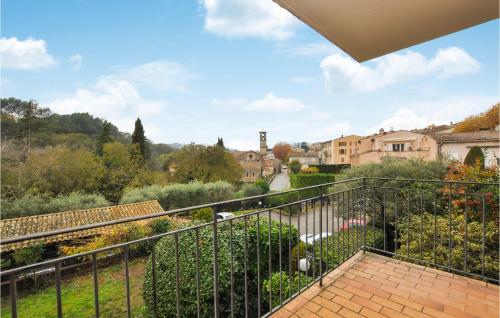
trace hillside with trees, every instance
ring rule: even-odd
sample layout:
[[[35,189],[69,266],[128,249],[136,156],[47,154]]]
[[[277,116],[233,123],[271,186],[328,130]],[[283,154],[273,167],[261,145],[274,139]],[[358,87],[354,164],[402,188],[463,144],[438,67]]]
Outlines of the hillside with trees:
[[[133,134],[122,132],[112,123],[84,112],[65,115],[56,114],[32,100],[25,101],[14,98],[1,99],[1,192],[3,217],[10,215],[22,216],[24,210],[28,214],[34,214],[39,207],[41,213],[56,212],[81,206],[85,207],[100,206],[119,203],[126,190],[155,185],[163,186],[174,183],[227,181],[235,185],[241,177],[241,169],[234,157],[221,146],[186,145],[179,149],[177,145],[157,144],[150,141],[140,119],[136,120]]]
[[[454,132],[458,133],[465,132],[471,132],[483,130],[494,130],[500,123],[500,103],[497,103],[485,112],[478,115],[474,115],[469,117],[465,119],[461,122],[456,125]]]

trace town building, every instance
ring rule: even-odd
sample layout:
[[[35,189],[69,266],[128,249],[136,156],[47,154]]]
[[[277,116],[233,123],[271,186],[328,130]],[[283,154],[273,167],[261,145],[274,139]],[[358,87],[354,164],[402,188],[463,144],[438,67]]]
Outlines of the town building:
[[[352,166],[356,166],[369,163],[379,163],[386,158],[412,159],[435,160],[438,156],[438,146],[436,140],[430,136],[410,131],[404,130],[385,132],[382,128],[378,133],[358,140],[356,148],[350,158],[350,162]]]
[[[289,157],[289,162],[296,160],[300,162],[302,166],[301,165],[301,169],[309,167],[311,165],[318,165],[319,163],[319,152],[310,151],[308,152],[292,152],[292,153]]]
[[[363,137],[355,135],[350,135],[341,137],[321,143],[320,162],[322,164],[350,164],[350,156],[354,154],[357,147],[357,142],[363,138]]]
[[[259,151],[250,150],[248,151],[235,151],[233,154],[240,164],[243,169],[243,175],[241,181],[246,182],[254,182],[263,178],[267,178],[276,173],[279,173],[281,165],[279,160],[275,159],[271,149],[268,148],[267,143],[267,134],[264,130],[259,133],[259,140],[260,144]]]

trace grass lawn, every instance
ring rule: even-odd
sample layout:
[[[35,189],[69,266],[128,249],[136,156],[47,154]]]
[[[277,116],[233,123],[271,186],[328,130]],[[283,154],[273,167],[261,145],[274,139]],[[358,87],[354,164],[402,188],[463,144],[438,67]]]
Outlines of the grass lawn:
[[[126,317],[126,293],[124,267],[122,263],[98,270],[99,284],[99,301],[101,317]],[[62,285],[62,304],[64,317],[94,317],[95,313],[94,308],[93,283],[92,272],[75,277],[64,279]],[[56,294],[55,287],[50,287],[27,295],[19,295],[18,302],[18,317],[26,318],[41,317],[57,317]],[[146,314],[142,296],[142,289],[145,265],[145,259],[135,259],[130,262],[129,267],[132,317],[142,317]],[[2,298],[1,311],[1,317],[6,318],[11,316],[10,301],[8,297]]]

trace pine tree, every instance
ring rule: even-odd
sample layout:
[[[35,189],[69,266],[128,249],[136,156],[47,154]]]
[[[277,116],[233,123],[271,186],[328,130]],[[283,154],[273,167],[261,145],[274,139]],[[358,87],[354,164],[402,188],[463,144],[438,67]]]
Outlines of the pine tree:
[[[112,142],[111,131],[111,123],[106,121],[105,121],[103,125],[101,133],[97,139],[96,146],[96,153],[99,157],[103,155],[103,148],[104,144]]]
[[[134,131],[132,135],[132,142],[133,144],[138,146],[141,157],[144,162],[149,156],[149,151],[146,138],[145,135],[144,129],[141,121],[139,117],[135,123],[135,127]]]
[[[224,148],[224,144],[223,139],[221,136],[220,139],[219,137],[216,145],[220,147]]]

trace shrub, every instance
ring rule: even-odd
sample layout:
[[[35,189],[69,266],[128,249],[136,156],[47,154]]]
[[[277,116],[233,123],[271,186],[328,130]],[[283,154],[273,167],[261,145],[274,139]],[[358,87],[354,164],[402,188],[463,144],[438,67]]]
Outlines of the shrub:
[[[255,196],[262,194],[262,189],[258,185],[250,183],[244,184],[237,194],[238,199],[239,198],[245,198]],[[245,200],[241,202],[242,207],[247,209],[250,208],[257,207],[260,200],[259,199],[255,199],[253,200]]]
[[[256,181],[255,184],[257,186],[261,189],[261,194],[266,194],[270,191],[270,187],[268,181],[264,179],[260,179]]]
[[[430,213],[424,212],[421,221],[420,216],[413,216],[408,223],[408,218],[402,219],[398,226],[398,248],[395,254],[405,256],[409,253],[410,257],[420,258],[420,250],[422,250],[422,259],[434,263],[434,247],[436,252],[435,257],[436,264],[447,266],[451,256],[451,267],[457,269],[478,274],[482,273],[482,244],[483,226],[481,222],[473,221],[468,217],[467,226],[467,251],[465,247],[465,219],[463,213],[459,208],[452,213],[451,222],[451,234],[452,246],[450,255],[449,244],[450,237],[449,230],[449,221],[448,216],[436,216],[436,240],[434,240],[434,216]],[[485,241],[484,272],[487,277],[498,279],[499,267],[499,235],[498,218],[494,219],[485,223]],[[466,250],[467,252],[467,264],[464,264]],[[420,233],[422,233],[422,243],[420,246]]]
[[[299,193],[297,192],[289,192],[287,193],[279,194],[270,196],[265,198],[266,206],[270,207],[274,207],[283,205],[289,203],[295,202],[300,200]],[[287,214],[296,215],[300,210],[300,204],[294,204],[283,208],[282,211]]]
[[[74,192],[67,195],[62,195],[52,198],[45,194],[36,195],[31,193],[27,193],[21,198],[9,201],[2,201],[2,218],[10,218],[35,215],[73,210],[86,209],[112,205],[102,195],[96,194],[87,194],[80,192]]]
[[[301,164],[298,160],[292,160],[288,165],[289,168],[291,172],[295,174],[295,173],[299,173],[300,170],[302,165]]]
[[[154,185],[141,188],[130,189],[125,192],[120,202],[121,204],[139,202],[150,200],[157,200],[165,210],[187,207],[197,205],[226,200],[234,198],[234,190],[231,184],[221,181],[203,184],[199,182],[195,182],[187,184],[174,184],[162,187],[163,186]]]
[[[302,174],[315,174],[319,173],[319,169],[315,167],[306,167],[308,168],[301,169],[300,172]]]
[[[299,282],[299,276],[298,272],[294,272],[292,279],[292,283],[290,285],[290,281],[289,274],[283,271],[281,272],[273,273],[271,280],[267,279],[263,281],[262,293],[266,302],[269,302],[269,293],[271,290],[272,304],[273,308],[280,306],[280,285],[281,287],[283,300],[285,300],[289,297],[298,292],[300,286],[301,290],[305,286],[312,282],[312,277],[301,274],[300,277],[300,285]]]
[[[168,218],[164,217],[163,217],[149,222],[149,226],[151,229],[151,235],[161,234],[162,233],[166,233],[173,229],[172,228],[172,223]]]
[[[478,163],[483,169],[484,167],[485,161],[484,154],[480,147],[476,146],[475,146],[470,149],[465,158],[464,163],[466,165],[470,166],[474,166]]]
[[[157,308],[159,317],[176,317],[176,258],[175,239],[173,235],[168,235],[160,240],[156,246]],[[231,268],[231,249],[230,230],[227,223],[220,223],[218,229],[219,280],[220,302],[221,312],[229,311],[230,287],[230,271],[232,267],[235,275],[235,280],[241,282],[241,275],[243,271],[243,237],[240,230],[234,228],[232,246],[233,265]],[[178,292],[179,294],[181,317],[195,317],[197,312],[196,295],[197,288],[195,279],[197,270],[195,261],[196,249],[196,240],[195,231],[186,231],[178,234],[179,272],[180,283]],[[201,227],[199,234],[199,277],[200,281],[199,292],[201,312],[201,317],[211,317],[213,313],[213,235],[211,226]],[[150,256],[147,262],[145,274],[143,293],[147,312],[153,313],[153,305],[152,261]],[[242,309],[241,297],[235,297],[235,308],[236,312]],[[241,296],[241,284],[235,284],[236,290]]]
[[[294,174],[290,176],[290,180],[291,186],[297,189],[305,187],[327,183],[333,182],[335,180],[335,176],[332,174],[321,174]],[[301,198],[307,198],[320,195],[320,189],[318,188],[316,189],[312,189],[304,190],[299,193]],[[323,190],[326,191],[326,189]]]
[[[193,220],[197,220],[205,222],[212,222],[213,220],[213,209],[208,207],[209,208],[202,208],[191,211],[191,217]]]
[[[17,250],[13,253],[13,258],[16,265],[28,265],[36,263],[42,260],[45,246],[42,242],[37,244],[30,247],[27,247]]]

